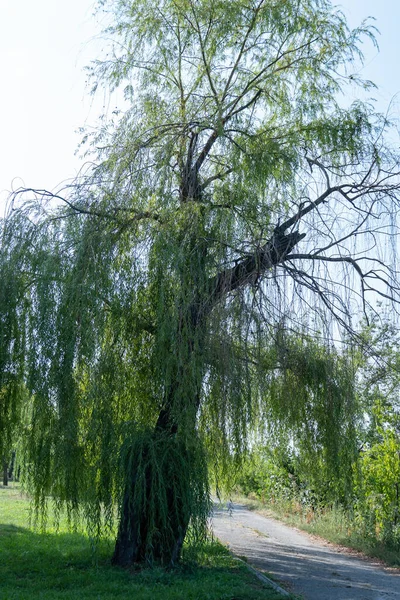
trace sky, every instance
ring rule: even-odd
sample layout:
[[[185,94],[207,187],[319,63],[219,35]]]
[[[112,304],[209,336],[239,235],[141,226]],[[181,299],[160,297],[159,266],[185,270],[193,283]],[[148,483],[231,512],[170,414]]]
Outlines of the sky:
[[[9,190],[23,186],[53,190],[60,184],[76,174],[81,164],[80,159],[75,154],[80,138],[78,127],[95,125],[97,115],[103,111],[103,99],[89,97],[83,67],[98,55],[101,44],[97,38],[102,26],[93,16],[94,0],[70,0],[63,2],[56,0],[0,0],[0,216],[4,210]],[[379,53],[368,43],[364,48],[367,58],[365,67],[361,75],[376,82],[380,89],[372,94],[377,99],[379,110],[386,111],[392,98],[400,91],[400,33],[400,0],[342,0],[338,3],[345,13],[351,26],[358,25],[366,16],[374,16],[379,30]],[[400,102],[392,104],[392,111],[399,110]]]

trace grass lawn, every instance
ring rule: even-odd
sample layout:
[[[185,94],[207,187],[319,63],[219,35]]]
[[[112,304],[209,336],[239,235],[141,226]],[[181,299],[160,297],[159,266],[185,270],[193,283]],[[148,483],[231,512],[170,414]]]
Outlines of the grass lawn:
[[[150,600],[280,600],[282,596],[263,586],[244,566],[233,559],[224,547],[217,543],[207,545],[197,554],[196,561],[185,560],[180,567],[169,571],[158,569],[127,570],[111,567],[110,562],[114,540],[106,540],[101,543],[97,556],[97,564],[94,565],[88,537],[79,533],[71,533],[63,526],[58,534],[50,529],[45,533],[36,532],[29,529],[29,501],[21,495],[19,488],[12,485],[8,488],[0,488],[0,600],[104,600],[119,599]]]

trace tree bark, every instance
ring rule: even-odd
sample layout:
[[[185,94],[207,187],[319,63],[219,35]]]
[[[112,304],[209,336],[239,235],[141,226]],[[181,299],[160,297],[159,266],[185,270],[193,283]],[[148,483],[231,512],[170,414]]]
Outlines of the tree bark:
[[[135,455],[128,461],[134,471],[128,472],[123,497],[119,527],[112,563],[119,566],[128,567],[135,563],[156,562],[169,567],[179,562],[183,544],[190,521],[190,512],[184,506],[183,496],[188,494],[187,486],[191,486],[191,473],[179,473],[179,467],[174,469],[173,463],[175,459],[171,449],[179,454],[180,462],[190,466],[190,458],[184,441],[178,441],[178,425],[174,411],[176,399],[182,391],[182,383],[184,379],[183,367],[179,366],[167,392],[148,446],[141,449],[141,460],[146,463],[150,450],[150,444],[154,442],[161,447],[160,456],[160,464],[155,465],[149,460],[146,468],[144,480],[139,481],[136,469],[137,461]],[[186,340],[187,357],[191,357],[196,350],[195,338],[197,331],[203,331],[202,317],[197,302],[188,307],[189,325],[192,333]],[[167,510],[167,521],[163,514],[154,507],[153,468],[162,471],[162,479],[168,482],[165,488],[164,502]],[[189,392],[188,403],[192,403],[196,409],[192,412],[195,416],[200,403],[201,378],[193,381],[192,397]],[[141,494],[145,493],[145,505],[142,503],[140,512],[134,500],[138,485],[144,486],[145,490],[139,490]],[[197,336],[197,350],[204,342],[204,334]],[[151,553],[148,546],[149,535],[152,536]],[[196,437],[195,423],[193,421],[193,430],[189,433]],[[179,323],[178,330],[183,325]]]
[[[11,454],[11,460],[8,467],[8,479],[10,480],[14,480],[14,470],[15,466],[16,454],[15,449]]]
[[[149,462],[145,472],[145,490],[139,490],[146,495],[140,511],[135,500],[136,486],[143,485],[143,480],[138,482],[138,474],[135,469],[136,463],[135,457],[131,462],[133,466],[133,472],[127,474],[117,539],[112,560],[112,564],[124,567],[128,567],[136,563],[159,563],[165,566],[171,566],[177,563],[180,558],[182,547],[189,523],[190,516],[183,508],[177,489],[173,481],[165,489],[167,505],[167,524],[163,517],[162,512],[154,508],[154,490],[150,489],[153,484],[152,469],[157,466]],[[165,446],[165,452],[169,452],[171,439],[175,434],[177,426],[169,427],[169,431],[165,431],[164,427],[169,421],[165,408],[160,412],[156,428],[153,433],[153,440],[160,444]],[[149,448],[144,447],[142,458],[145,463],[148,456]],[[151,551],[149,551],[149,535],[151,535]],[[169,474],[168,469],[164,477],[167,482]],[[174,460],[171,456],[167,461]],[[179,451],[184,452],[183,446]]]
[[[4,486],[8,486],[8,462],[4,456],[3,458],[3,484]]]

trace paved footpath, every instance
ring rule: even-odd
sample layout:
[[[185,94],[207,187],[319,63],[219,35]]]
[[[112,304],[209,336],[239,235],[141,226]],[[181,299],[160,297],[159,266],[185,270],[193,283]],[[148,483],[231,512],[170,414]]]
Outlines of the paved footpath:
[[[340,551],[321,541],[316,541],[310,536],[270,518],[265,517],[249,510],[243,505],[228,503],[228,505],[215,505],[213,516],[213,528],[215,536],[228,545],[234,554],[247,558],[249,563],[262,572],[273,575],[288,591],[299,595],[306,600],[400,600],[400,570],[385,569],[373,561],[356,557]]]

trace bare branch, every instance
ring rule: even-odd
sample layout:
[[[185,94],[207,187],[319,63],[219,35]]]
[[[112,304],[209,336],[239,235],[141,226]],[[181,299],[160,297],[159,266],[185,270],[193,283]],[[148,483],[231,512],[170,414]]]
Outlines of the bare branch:
[[[109,211],[100,211],[91,207],[87,208],[72,202],[65,197],[44,189],[22,188],[14,192],[14,197],[17,195],[21,195],[27,193],[33,193],[43,199],[52,200],[59,200],[68,206],[74,213],[81,214],[102,219],[114,221],[121,225],[124,225],[146,219],[161,222],[161,216],[151,211],[140,211],[133,208],[121,207],[113,207],[113,209]],[[126,213],[128,212],[134,214],[127,220],[121,220],[117,215],[122,213]]]

